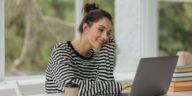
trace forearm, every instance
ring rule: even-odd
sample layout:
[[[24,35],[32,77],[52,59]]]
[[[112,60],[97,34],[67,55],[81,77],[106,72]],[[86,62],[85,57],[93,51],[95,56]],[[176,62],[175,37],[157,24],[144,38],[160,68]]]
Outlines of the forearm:
[[[121,91],[122,90],[121,85],[120,83],[113,81],[97,81],[81,80],[75,79],[74,78],[73,83],[78,84],[79,84],[80,90],[79,94],[81,94],[78,96],[89,96],[101,94],[119,94]]]

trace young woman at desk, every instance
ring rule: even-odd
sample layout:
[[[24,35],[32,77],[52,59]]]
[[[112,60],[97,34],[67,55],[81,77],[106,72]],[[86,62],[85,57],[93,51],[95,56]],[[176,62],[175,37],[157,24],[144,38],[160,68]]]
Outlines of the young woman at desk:
[[[121,91],[131,85],[127,82],[116,82],[113,75],[114,63],[114,59],[115,43],[111,36],[112,32],[112,19],[111,15],[107,12],[101,9],[94,3],[92,4],[85,4],[84,9],[83,7],[84,13],[84,17],[79,27],[80,37],[72,41],[69,41],[56,44],[54,47],[51,55],[46,73],[46,81],[45,85],[47,93],[51,93],[64,92],[64,87],[69,83],[76,84],[80,87],[79,96],[91,96],[99,94],[116,94],[121,93]],[[99,53],[96,54],[92,48],[100,49]]]

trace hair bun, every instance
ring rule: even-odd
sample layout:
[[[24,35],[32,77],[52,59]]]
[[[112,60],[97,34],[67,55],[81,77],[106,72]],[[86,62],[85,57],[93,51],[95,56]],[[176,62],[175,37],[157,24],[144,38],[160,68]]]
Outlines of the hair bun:
[[[88,3],[86,4],[85,4],[83,9],[85,14],[86,14],[93,10],[98,9],[100,8],[94,3],[90,3],[92,4]]]

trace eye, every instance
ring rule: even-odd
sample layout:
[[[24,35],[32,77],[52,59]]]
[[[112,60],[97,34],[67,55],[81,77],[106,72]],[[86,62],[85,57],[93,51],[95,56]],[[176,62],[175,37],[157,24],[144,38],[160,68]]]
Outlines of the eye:
[[[112,33],[111,32],[107,32],[107,36],[110,37],[111,37]]]
[[[103,29],[97,29],[101,32],[103,32],[105,30]]]

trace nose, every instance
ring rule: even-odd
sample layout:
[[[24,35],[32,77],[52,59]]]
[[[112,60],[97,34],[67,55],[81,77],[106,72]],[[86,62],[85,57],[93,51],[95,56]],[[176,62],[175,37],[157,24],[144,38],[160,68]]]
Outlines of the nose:
[[[102,37],[102,39],[104,43],[108,43],[109,39],[108,34],[107,36],[107,32],[103,32]]]

